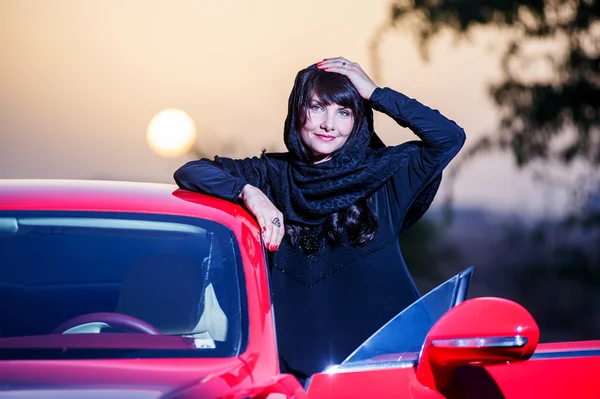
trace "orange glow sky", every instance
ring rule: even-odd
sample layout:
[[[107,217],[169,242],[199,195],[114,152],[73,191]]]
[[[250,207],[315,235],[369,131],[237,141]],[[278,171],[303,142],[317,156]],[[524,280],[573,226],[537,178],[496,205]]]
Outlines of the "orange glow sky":
[[[0,6],[0,178],[84,178],[171,182],[174,169],[193,156],[165,159],[153,153],[145,142],[146,126],[155,114],[165,108],[180,108],[192,116],[199,129],[198,148],[207,153],[239,157],[257,155],[262,147],[276,151],[284,150],[281,136],[288,95],[296,71],[325,57],[342,55],[361,64],[367,72],[372,71],[367,45],[378,25],[387,17],[388,2],[384,0],[357,2],[330,0],[281,1],[125,0],[2,0]],[[495,126],[498,117],[487,95],[487,83],[498,77],[497,49],[489,46],[498,33],[482,32],[472,41],[455,47],[450,37],[435,42],[429,64],[420,59],[414,39],[406,28],[385,35],[381,48],[382,69],[380,85],[393,87],[439,110],[465,128],[471,144],[474,138]],[[533,213],[555,212],[563,206],[563,197],[533,184],[528,173],[517,172],[509,155],[486,155],[468,165],[459,178],[455,189],[457,203]],[[376,128],[386,143],[393,145],[414,137],[409,130],[399,128],[385,116],[377,116]]]

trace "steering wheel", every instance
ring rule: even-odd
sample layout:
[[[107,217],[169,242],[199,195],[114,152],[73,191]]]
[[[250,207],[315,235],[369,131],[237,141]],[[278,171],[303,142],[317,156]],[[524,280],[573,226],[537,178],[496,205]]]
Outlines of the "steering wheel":
[[[146,322],[132,316],[118,313],[102,312],[98,313],[92,313],[79,316],[71,319],[59,325],[53,332],[59,334],[88,333],[99,333],[102,327],[118,327],[127,329],[135,332],[153,335],[162,335],[160,330]]]

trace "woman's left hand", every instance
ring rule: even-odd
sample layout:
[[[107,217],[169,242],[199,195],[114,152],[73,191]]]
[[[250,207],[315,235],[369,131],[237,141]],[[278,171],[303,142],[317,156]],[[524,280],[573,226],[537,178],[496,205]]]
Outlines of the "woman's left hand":
[[[369,100],[374,90],[378,87],[364,71],[358,63],[351,62],[342,57],[338,57],[334,58],[329,58],[325,59],[321,62],[317,63],[317,67],[324,70],[341,74],[347,76],[360,94],[364,99]]]

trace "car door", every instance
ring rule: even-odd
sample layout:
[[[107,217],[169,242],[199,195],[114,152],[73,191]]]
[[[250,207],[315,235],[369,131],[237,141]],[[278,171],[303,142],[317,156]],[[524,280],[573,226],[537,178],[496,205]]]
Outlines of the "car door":
[[[412,304],[375,333],[358,348],[342,363],[313,376],[308,383],[308,397],[313,399],[330,398],[386,398],[411,397],[406,395],[410,393],[416,398],[430,398],[441,397],[419,383],[416,377],[416,369],[421,349],[429,331],[436,321],[456,305],[464,301],[473,270],[469,268],[448,280]]]
[[[588,341],[586,342],[571,342],[547,344],[539,344],[536,350],[528,360],[509,364],[499,364],[483,367],[465,366],[460,369],[457,375],[456,382],[451,388],[444,392],[444,397],[453,399],[457,398],[487,398],[491,399],[502,398],[510,399],[515,398],[561,398],[596,399],[600,398],[600,341]]]
[[[372,336],[342,363],[312,377],[308,386],[308,397],[313,399],[328,398],[409,398],[415,399],[436,398],[459,399],[484,398],[488,399],[503,398],[600,398],[600,379],[596,376],[600,368],[600,341],[539,344],[539,329],[532,316],[521,306],[509,300],[498,298],[477,298],[464,301],[472,270],[471,268],[447,281],[420,299],[393,319]]]

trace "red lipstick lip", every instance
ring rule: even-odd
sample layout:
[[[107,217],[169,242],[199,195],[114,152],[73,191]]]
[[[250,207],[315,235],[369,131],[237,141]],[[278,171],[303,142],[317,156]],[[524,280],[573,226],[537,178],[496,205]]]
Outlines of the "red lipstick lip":
[[[336,138],[335,136],[326,135],[320,134],[315,134],[317,137],[325,141],[330,141]]]

